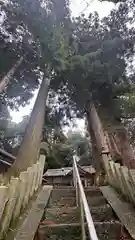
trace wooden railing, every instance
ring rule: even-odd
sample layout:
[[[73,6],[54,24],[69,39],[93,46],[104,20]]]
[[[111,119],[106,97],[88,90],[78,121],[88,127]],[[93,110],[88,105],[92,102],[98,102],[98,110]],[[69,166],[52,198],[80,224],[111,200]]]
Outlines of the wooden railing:
[[[20,215],[27,205],[29,201],[37,190],[39,189],[42,183],[42,179],[45,161],[45,156],[41,155],[38,161],[30,167],[28,167],[26,171],[22,171],[18,177],[11,177],[11,179],[6,185],[4,181],[0,183],[0,239],[5,239],[5,237],[10,227],[12,230],[12,225],[17,221]]]
[[[88,228],[89,239],[94,240],[98,240],[98,239],[95,228],[92,217],[90,211],[89,207],[85,194],[84,190],[80,177],[79,172],[77,166],[76,160],[76,156],[74,156],[73,159],[73,178],[74,186],[76,189],[76,202],[78,207],[80,207],[81,221],[82,235],[82,239],[85,240],[87,238],[88,240],[88,236],[86,234],[85,221],[85,217]]]
[[[107,180],[109,184],[110,185],[117,190],[120,194],[124,196],[126,200],[134,204],[135,206],[135,170],[133,169],[129,169],[125,166],[122,166],[118,163],[114,163],[116,162],[109,160],[111,161],[106,162],[105,167],[107,178]]]

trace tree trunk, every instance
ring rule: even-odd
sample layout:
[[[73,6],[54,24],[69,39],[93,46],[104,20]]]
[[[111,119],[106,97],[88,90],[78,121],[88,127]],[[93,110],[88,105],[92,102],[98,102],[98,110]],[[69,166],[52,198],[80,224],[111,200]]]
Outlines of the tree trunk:
[[[121,154],[119,150],[117,143],[116,145],[116,140],[114,135],[108,131],[104,131],[106,136],[107,141],[109,149],[109,150],[111,154],[112,159],[118,160],[117,161],[117,162],[122,163],[121,160]]]
[[[113,112],[113,110],[109,109],[101,107],[100,107],[99,111],[99,115],[102,122],[103,126],[109,137],[110,145],[110,150],[111,154],[115,161],[117,161],[124,165],[125,165],[129,168],[135,168],[135,156],[132,148],[130,144],[127,132],[120,120],[121,119],[114,118],[116,117],[112,114]]]
[[[25,134],[16,159],[11,168],[10,171],[12,174],[17,176],[20,172],[25,170],[34,163],[36,163],[38,156],[40,148],[40,144],[42,135],[42,131],[44,122],[45,108],[48,92],[48,90],[50,82],[49,80],[44,78],[41,84],[39,92],[33,109],[31,115],[29,122],[27,126]]]
[[[101,156],[99,151],[97,147],[95,136],[93,131],[92,128],[91,124],[89,111],[86,111],[86,115],[88,127],[89,134],[91,139],[92,145],[92,153],[93,163],[96,170],[98,173],[101,169]]]
[[[101,122],[98,115],[95,107],[93,103],[91,103],[90,105],[89,103],[89,108],[87,108],[87,111],[90,119],[89,120],[89,126],[90,124],[95,135],[96,143],[97,141],[97,146],[101,155],[102,152],[108,152],[108,148],[105,135],[103,129]]]
[[[4,91],[8,84],[10,80],[19,66],[20,66],[24,58],[25,57],[20,57],[20,58],[15,64],[9,71],[2,79],[0,82],[0,93],[2,93]]]
[[[92,140],[92,144],[94,144],[96,148],[96,166],[97,166],[96,170],[99,171],[103,166],[105,169],[105,161],[109,160],[109,151],[105,135],[103,129],[103,128],[96,110],[94,104],[92,103],[87,105],[87,109],[86,109],[88,124],[90,133]]]

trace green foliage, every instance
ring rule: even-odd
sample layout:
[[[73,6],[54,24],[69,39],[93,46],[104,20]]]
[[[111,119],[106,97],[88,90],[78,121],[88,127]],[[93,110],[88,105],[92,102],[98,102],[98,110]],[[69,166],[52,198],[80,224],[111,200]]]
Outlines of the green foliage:
[[[28,124],[29,116],[24,116],[21,122],[20,123],[16,123],[11,120],[11,118],[8,119],[6,118],[6,126],[4,128],[0,138],[0,147],[4,149],[8,152],[13,153],[11,154],[16,155],[17,153],[18,148],[19,148],[23,138],[27,124]],[[2,129],[1,125],[0,128]],[[4,117],[7,117],[5,116],[4,114]]]
[[[129,119],[124,120],[124,125],[128,132],[129,139],[131,144],[134,150],[135,144],[135,118],[131,118]]]
[[[68,166],[72,166],[72,163],[74,151],[76,151],[80,159],[80,163],[83,165],[89,165],[91,162],[91,147],[87,138],[83,136],[78,132],[68,134],[68,136],[63,135],[62,131],[59,129],[55,129],[54,132],[54,141],[48,141],[48,145],[50,150],[46,160],[47,162],[47,167],[50,168],[58,168]],[[46,139],[50,139],[48,134],[48,138]]]
[[[1,47],[0,52],[1,60],[0,69],[0,73],[1,77],[4,76],[15,63],[20,56],[25,56],[25,59],[19,68],[16,72],[9,85],[7,90],[1,97],[4,104],[9,106],[12,108],[19,108],[20,105],[24,106],[29,100],[32,96],[35,89],[39,86],[39,82],[41,79],[41,72],[44,72],[44,68],[49,66],[51,75],[53,67],[54,68],[60,67],[64,66],[64,63],[67,49],[66,38],[64,34],[64,29],[66,25],[67,29],[70,21],[69,16],[68,0],[60,1],[56,1],[50,0],[46,2],[38,0],[27,0],[23,1],[19,0],[12,0],[7,2],[1,2],[0,5],[3,22],[1,23],[0,38]],[[8,58],[8,64],[6,63]]]
[[[135,29],[134,28],[134,17],[131,13],[131,6],[133,7],[130,2],[119,4],[118,8],[112,11],[108,17],[100,20],[97,13],[91,14],[87,18],[83,15],[71,20],[68,0],[50,0],[46,2],[38,0],[13,0],[6,3],[1,3],[1,10],[5,15],[0,32],[0,41],[1,45],[0,54],[1,58],[0,71],[1,77],[5,75],[9,69],[13,66],[18,58],[23,55],[25,59],[23,63],[17,70],[5,93],[1,97],[3,104],[17,109],[20,105],[25,105],[33,95],[33,91],[37,88],[44,72],[51,80],[49,95],[56,100],[55,108],[51,105],[47,108],[47,112],[45,122],[45,130],[46,134],[45,138],[52,148],[52,139],[53,139],[54,154],[52,150],[51,157],[53,160],[56,155],[60,166],[68,154],[71,160],[71,150],[76,146],[67,142],[61,133],[61,137],[55,133],[55,138],[52,138],[52,131],[60,128],[63,119],[63,125],[69,117],[70,120],[73,116],[83,116],[86,106],[87,101],[92,98],[94,102],[112,109],[120,115],[121,109],[125,109],[122,96],[126,96],[126,100],[132,97],[124,95],[130,91],[130,86],[134,84],[134,71],[127,75],[127,70],[132,63],[134,52]],[[74,144],[80,144],[79,151],[83,151],[85,143],[77,138],[77,143],[74,138]],[[43,68],[49,69],[48,74]],[[116,109],[116,107],[116,101],[118,105]]]
[[[134,54],[134,41],[135,31],[134,27],[129,28],[129,24],[134,22],[134,17],[130,11],[131,3],[124,3],[119,5],[118,10],[112,10],[109,16],[101,20],[99,18],[97,13],[89,15],[89,18],[86,18],[82,15],[72,21],[72,43],[70,46],[71,52],[66,61],[66,68],[57,70],[54,77],[51,87],[60,94],[59,102],[62,106],[63,101],[63,112],[66,108],[68,113],[75,112],[81,116],[84,114],[87,101],[92,99],[96,103],[108,107],[115,105],[116,99],[119,100],[120,96],[123,96],[125,93],[130,91],[130,86],[134,84],[133,76],[135,75],[133,71],[127,75],[127,70],[132,62]],[[62,98],[66,91],[68,105],[64,103]],[[119,104],[119,109],[122,109],[122,102],[118,100]]]
[[[129,104],[127,105],[131,108],[134,108],[135,106],[135,91],[133,92],[132,92],[125,94],[125,101]]]

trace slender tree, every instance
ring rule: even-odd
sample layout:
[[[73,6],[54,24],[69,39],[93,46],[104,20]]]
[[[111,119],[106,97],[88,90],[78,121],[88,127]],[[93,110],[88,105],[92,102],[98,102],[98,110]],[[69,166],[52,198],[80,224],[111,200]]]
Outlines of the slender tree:
[[[6,75],[6,76],[3,77],[0,83],[0,93],[2,93],[8,85],[8,84],[10,80],[13,76],[18,67],[20,66],[24,58],[25,57],[20,57],[20,58],[16,63],[9,71]]]

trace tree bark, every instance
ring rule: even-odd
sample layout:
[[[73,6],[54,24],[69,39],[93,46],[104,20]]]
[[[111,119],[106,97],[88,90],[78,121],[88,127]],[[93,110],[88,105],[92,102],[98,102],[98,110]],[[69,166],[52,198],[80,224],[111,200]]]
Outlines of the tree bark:
[[[86,109],[88,123],[89,129],[90,134],[92,139],[92,144],[95,145],[96,151],[96,161],[95,165],[97,166],[96,169],[97,171],[101,170],[101,168],[105,167],[104,162],[105,161],[109,160],[109,151],[107,143],[105,134],[104,133],[102,125],[98,115],[95,107],[93,103],[87,105],[87,111]]]
[[[0,93],[2,93],[4,91],[11,79],[17,69],[21,64],[24,58],[25,57],[20,57],[20,58],[15,64],[9,71],[2,79],[0,83]]]
[[[88,127],[88,131],[91,139],[92,145],[92,150],[93,164],[97,172],[99,172],[101,168],[101,156],[99,151],[97,147],[95,136],[93,131],[92,128],[91,124],[89,111],[86,111],[86,116]]]
[[[99,115],[103,125],[104,130],[107,132],[110,144],[110,150],[111,154],[115,161],[117,161],[126,166],[129,168],[134,169],[135,167],[135,156],[132,147],[131,147],[127,132],[120,120],[120,119],[115,118],[115,114],[113,114],[113,110],[110,109],[104,108],[101,106],[99,110]]]
[[[111,157],[120,163],[122,163],[121,160],[121,154],[119,150],[117,143],[116,145],[116,140],[114,135],[108,131],[109,132],[105,131],[105,133],[109,149],[110,153],[111,153]]]
[[[91,125],[93,131],[95,135],[95,138],[97,143],[97,147],[98,147],[100,153],[105,152],[105,151],[108,152],[108,148],[107,144],[106,139],[102,125],[98,115],[94,104],[92,102],[87,109],[88,115],[89,113],[89,119],[90,117],[89,122],[90,120],[89,125]]]
[[[46,79],[44,78],[41,84],[39,92],[33,109],[31,115],[29,122],[27,126],[23,141],[18,152],[18,153],[17,157],[10,170],[10,175],[12,174],[16,176],[18,176],[20,172],[25,170],[30,166],[35,163],[36,163],[38,156],[40,148],[40,144],[42,135],[42,131],[44,122],[45,108],[48,92],[48,90],[50,82],[46,77]]]

